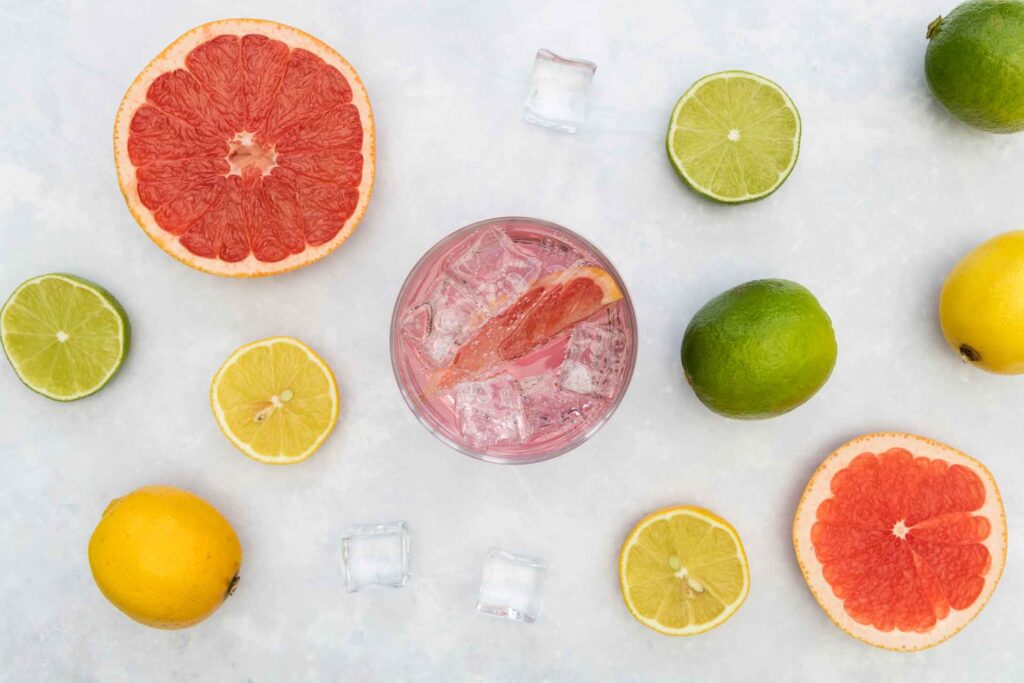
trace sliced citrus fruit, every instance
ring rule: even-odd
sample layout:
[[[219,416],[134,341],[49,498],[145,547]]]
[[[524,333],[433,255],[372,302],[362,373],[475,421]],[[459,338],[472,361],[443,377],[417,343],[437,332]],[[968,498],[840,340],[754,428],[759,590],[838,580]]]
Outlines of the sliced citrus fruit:
[[[115,121],[114,148],[119,184],[131,211],[142,228],[164,250],[191,267],[227,277],[268,275],[302,267],[330,253],[354,231],[370,199],[375,170],[373,119],[367,94],[353,67],[331,47],[298,29],[265,20],[231,19],[204,24],[182,35],[147,65],[125,94]]]
[[[1004,508],[994,478],[980,462],[948,446],[919,436],[897,433],[882,433],[863,436],[835,450],[814,473],[797,508],[793,532],[796,555],[807,584],[830,619],[843,631],[875,647],[906,651],[923,649],[940,643],[958,632],[983,609],[999,581],[1006,555],[1007,532]]]
[[[743,71],[725,71],[706,76],[694,83],[678,101],[671,115],[666,144],[669,159],[682,179],[695,191],[714,200],[727,203],[739,203],[760,199],[774,192],[789,176],[798,158],[801,130],[801,122],[796,107],[782,88],[768,79]]]
[[[234,352],[214,376],[211,387],[211,406],[220,428],[232,443],[251,458],[268,464],[289,464],[303,461],[318,448],[334,428],[339,415],[339,395],[334,375],[326,363],[304,343],[290,337],[274,337],[247,344]]]
[[[19,286],[0,310],[0,337],[4,351],[19,378],[32,390],[57,401],[71,401],[91,395],[107,384],[121,366],[130,346],[130,328],[127,315],[113,296],[99,286],[80,278],[65,274],[47,274],[30,279]]]
[[[690,506],[680,506],[661,510],[644,518],[627,537],[620,554],[619,576],[626,607],[639,622],[665,635],[686,636],[706,632],[727,620],[739,609],[749,593],[749,566],[739,535],[728,522],[706,509]]]
[[[622,298],[622,294],[614,279],[607,271],[595,266],[576,266],[540,279],[501,314],[489,320],[466,343],[456,355],[448,367],[438,371],[431,380],[427,394],[443,391],[463,381],[480,375],[502,363],[522,357],[579,322],[588,318],[602,308]]]

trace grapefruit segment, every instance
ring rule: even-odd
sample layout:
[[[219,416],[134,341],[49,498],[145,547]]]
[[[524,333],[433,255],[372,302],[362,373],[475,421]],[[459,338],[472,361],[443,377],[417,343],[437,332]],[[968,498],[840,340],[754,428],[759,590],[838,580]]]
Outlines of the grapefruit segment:
[[[269,275],[307,265],[332,251],[354,231],[369,201],[375,172],[373,122],[368,97],[356,72],[335,50],[304,32],[278,23],[252,19],[230,19],[200,26],[179,37],[141,72],[124,97],[115,122],[114,144],[119,183],[130,210],[146,233],[168,253],[196,269],[227,276]]]
[[[1006,554],[1006,517],[995,481],[983,465],[961,452],[931,440],[907,434],[887,433],[864,436],[843,446],[827,458],[812,477],[799,504],[794,523],[794,543],[798,561],[810,589],[829,617],[844,631],[873,646],[897,650],[919,650],[938,644],[963,628],[982,610],[999,581]]]
[[[602,308],[622,298],[622,294],[611,275],[597,266],[577,266],[541,278],[506,310],[483,325],[458,352],[449,366],[436,372],[428,385],[427,394],[431,395],[448,390],[457,384],[480,376],[502,363],[517,359],[538,348],[577,323],[587,319]]]

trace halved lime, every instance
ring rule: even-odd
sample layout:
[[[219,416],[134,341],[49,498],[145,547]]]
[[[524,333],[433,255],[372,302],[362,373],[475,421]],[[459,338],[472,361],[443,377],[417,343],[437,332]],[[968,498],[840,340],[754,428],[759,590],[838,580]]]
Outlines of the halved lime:
[[[798,158],[801,129],[800,116],[789,96],[776,84],[760,76],[745,71],[725,71],[706,76],[694,83],[679,100],[672,112],[666,142],[669,159],[683,180],[695,191],[711,199],[726,203],[739,203],[760,199],[774,192],[788,177]]]
[[[71,401],[93,394],[107,384],[120,367],[130,346],[130,328],[126,314],[113,296],[95,284],[68,274],[47,274],[30,279],[19,286],[0,310],[0,338],[4,351],[18,376],[29,388],[49,398],[60,401]]]

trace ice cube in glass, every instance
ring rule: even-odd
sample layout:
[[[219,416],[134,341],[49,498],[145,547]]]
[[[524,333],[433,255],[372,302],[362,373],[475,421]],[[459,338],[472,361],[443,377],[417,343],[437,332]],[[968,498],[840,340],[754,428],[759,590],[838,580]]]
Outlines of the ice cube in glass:
[[[485,614],[529,623],[535,621],[539,613],[540,593],[547,566],[543,560],[518,555],[493,547],[489,552],[485,563],[476,605],[478,611]]]
[[[566,357],[559,371],[559,381],[562,388],[578,394],[609,398],[614,394],[623,368],[627,341],[626,336],[620,329],[607,325],[585,322],[576,326],[573,330],[568,344]]]
[[[406,585],[409,575],[409,532],[405,522],[392,522],[348,527],[342,539],[342,556],[347,592],[355,592],[369,585],[401,587]]]
[[[563,390],[559,387],[554,374],[550,373],[526,378],[519,382],[522,390],[527,424],[532,436],[551,436],[572,430],[586,421],[595,407],[595,401],[590,397]]]
[[[426,301],[410,308],[403,316],[400,325],[402,333],[419,347],[434,367],[442,367],[452,360],[459,347],[488,317],[476,297],[455,281],[445,278],[429,293]]]
[[[546,49],[542,49],[537,52],[534,63],[531,87],[524,114],[525,121],[571,133],[577,133],[585,118],[589,93],[596,66],[592,61],[563,58]]]
[[[522,395],[518,382],[510,375],[504,374],[487,379],[461,383],[455,387],[455,410],[460,433],[476,446],[485,446],[503,443],[521,443],[529,437]]]
[[[541,272],[540,261],[519,249],[511,238],[502,230],[496,227],[484,228],[462,251],[456,253],[448,264],[447,273],[477,298],[490,315],[494,315],[504,310],[533,284]]]

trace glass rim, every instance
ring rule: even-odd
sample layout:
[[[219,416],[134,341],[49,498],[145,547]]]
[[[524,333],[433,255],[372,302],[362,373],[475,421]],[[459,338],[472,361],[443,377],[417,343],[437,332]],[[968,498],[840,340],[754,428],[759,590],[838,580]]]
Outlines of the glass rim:
[[[547,220],[523,216],[504,216],[480,220],[457,229],[438,240],[411,267],[400,288],[392,311],[389,346],[393,375],[404,401],[417,420],[436,438],[451,448],[476,460],[503,465],[526,465],[550,460],[577,448],[594,436],[609,420],[616,411],[627,393],[635,370],[638,345],[638,329],[635,311],[628,289],[618,271],[605,254],[591,242],[573,230]],[[499,224],[504,222],[519,222],[533,224],[565,233],[598,256],[619,287],[626,307],[629,330],[632,336],[621,386],[602,416],[558,448],[531,456],[519,458],[490,454],[454,440],[442,431],[425,414],[424,405],[404,383],[399,367],[398,347],[399,341],[398,326],[404,297],[414,277],[435,253],[458,238],[488,225]]]

